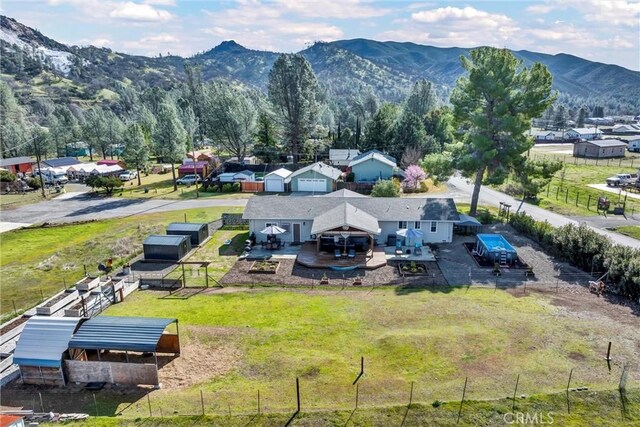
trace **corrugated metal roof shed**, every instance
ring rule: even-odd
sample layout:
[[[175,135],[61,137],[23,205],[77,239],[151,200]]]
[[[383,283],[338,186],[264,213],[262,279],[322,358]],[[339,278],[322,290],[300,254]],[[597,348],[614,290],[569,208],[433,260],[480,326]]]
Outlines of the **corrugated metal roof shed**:
[[[168,231],[200,231],[200,229],[204,226],[206,226],[206,224],[200,223],[180,223],[176,222],[168,225],[166,229]]]
[[[189,236],[175,235],[149,235],[145,240],[143,244],[146,245],[157,245],[176,246],[181,244],[183,240],[185,240]]]
[[[146,352],[155,352],[159,339],[168,325],[176,321],[176,319],[161,318],[128,317],[106,316],[99,316],[85,322],[69,342],[69,348],[100,350],[112,350]]]
[[[62,355],[68,348],[68,344],[77,326],[81,319],[73,317],[63,317],[33,316],[27,321],[18,341],[16,347],[14,354],[14,363],[20,365],[28,366],[51,367],[56,368],[61,366]]]

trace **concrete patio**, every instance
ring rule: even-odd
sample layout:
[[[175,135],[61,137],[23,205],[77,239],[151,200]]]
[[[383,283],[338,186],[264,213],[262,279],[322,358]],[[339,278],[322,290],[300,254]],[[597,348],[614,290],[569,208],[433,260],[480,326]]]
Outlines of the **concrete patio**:
[[[437,261],[434,255],[428,246],[421,247],[421,254],[417,255],[415,253],[415,247],[403,246],[401,247],[402,251],[402,255],[396,253],[396,246],[385,246],[384,250],[387,261],[409,261],[422,262]],[[408,250],[411,253],[407,253]]]

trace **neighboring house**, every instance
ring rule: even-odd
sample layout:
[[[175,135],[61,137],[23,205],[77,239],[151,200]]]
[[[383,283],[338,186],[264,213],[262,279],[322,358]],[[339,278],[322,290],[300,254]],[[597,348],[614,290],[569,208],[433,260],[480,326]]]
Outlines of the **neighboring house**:
[[[629,140],[628,143],[627,147],[628,151],[633,152],[640,152],[640,138],[636,138],[636,139]]]
[[[321,162],[317,162],[293,172],[289,177],[292,192],[330,192],[335,190],[336,182],[343,173],[339,170]]]
[[[627,147],[627,143],[623,141],[615,139],[606,139],[602,140],[582,141],[574,143],[573,156],[576,157],[601,158],[610,158],[625,157],[625,148]]]
[[[77,159],[73,157],[60,157],[62,158],[49,159],[41,161],[41,167],[44,168],[48,167],[53,168],[66,168],[77,165],[82,164],[82,162]]]
[[[383,244],[400,229],[412,228],[423,230],[422,244],[452,242],[453,226],[460,219],[453,198],[376,198],[354,193],[346,189],[321,196],[292,197],[270,196],[253,197],[249,199],[243,214],[243,219],[249,220],[249,229],[263,240],[267,238],[260,231],[271,225],[276,225],[288,231],[278,236],[283,242],[296,242],[317,241],[320,248],[321,238],[347,233],[351,236],[365,236],[372,240]]]
[[[237,157],[233,157],[227,160],[227,162],[238,163],[246,165],[255,165],[263,163],[255,156],[247,156],[242,159],[242,161],[239,161]]]
[[[565,138],[565,133],[558,131],[532,131],[529,135],[533,137],[536,142],[542,142],[563,141]]]
[[[329,162],[332,166],[341,167],[347,167],[352,160],[360,154],[360,151],[356,149],[329,149]]]
[[[67,156],[75,157],[88,156],[90,155],[89,147],[87,143],[82,141],[78,141],[73,143],[69,144],[65,147],[65,152]]]
[[[238,172],[233,172],[223,173],[217,176],[220,182],[227,183],[244,181],[249,182],[255,182],[255,173],[248,170]]]
[[[636,124],[619,124],[621,125],[616,125],[611,129],[611,133],[614,134],[639,134],[640,132],[640,125]]]
[[[21,173],[31,173],[33,160],[29,157],[15,157],[13,158],[0,159],[0,167],[6,169],[14,174]]]
[[[578,139],[591,140],[596,139],[601,137],[603,132],[601,130],[594,127],[595,128],[572,128],[565,132],[565,137],[573,139]]]
[[[276,170],[265,175],[264,180],[264,192],[284,192],[286,188],[286,184],[290,182],[289,176],[293,173],[285,168],[281,168]]]
[[[96,162],[97,165],[105,165],[112,166],[116,165],[122,167],[120,168],[127,169],[126,164],[125,162],[121,160],[109,159],[103,159]]]
[[[397,171],[397,165],[395,159],[376,150],[372,150],[361,154],[355,158],[349,163],[349,167],[354,176],[355,182],[369,182],[390,179]]]
[[[181,176],[197,173],[201,178],[207,177],[209,173],[209,167],[210,165],[208,161],[199,161],[195,162],[195,173],[194,170],[194,163],[189,159],[178,167],[178,175]]]
[[[213,155],[210,150],[200,150],[195,152],[187,153],[187,156],[190,162],[193,160],[194,154],[197,161],[204,161],[210,163],[219,163],[218,160],[217,156]]]
[[[25,423],[23,417],[21,416],[14,415],[0,414],[0,427],[25,427]]]

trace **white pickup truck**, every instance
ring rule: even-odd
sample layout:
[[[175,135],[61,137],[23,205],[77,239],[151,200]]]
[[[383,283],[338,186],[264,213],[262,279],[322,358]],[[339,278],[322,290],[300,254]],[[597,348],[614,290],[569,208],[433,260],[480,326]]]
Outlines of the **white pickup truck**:
[[[620,173],[608,178],[607,177],[606,182],[608,186],[621,186],[631,184],[635,184],[638,178],[637,174]]]

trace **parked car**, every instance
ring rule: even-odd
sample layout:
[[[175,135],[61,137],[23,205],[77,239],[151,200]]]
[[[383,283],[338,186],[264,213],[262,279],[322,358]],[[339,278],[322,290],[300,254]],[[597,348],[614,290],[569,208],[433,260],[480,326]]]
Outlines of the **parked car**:
[[[190,174],[182,177],[176,180],[176,184],[181,185],[193,185],[196,181],[200,183],[202,180],[200,176],[196,174]]]
[[[634,184],[637,180],[637,174],[619,173],[614,176],[607,178],[606,182],[608,186],[620,186],[630,184]]]
[[[137,171],[127,170],[119,175],[119,179],[122,181],[128,181],[132,180],[136,178],[138,174]]]

